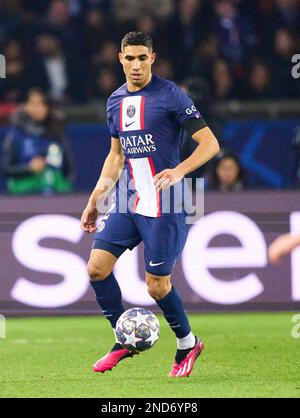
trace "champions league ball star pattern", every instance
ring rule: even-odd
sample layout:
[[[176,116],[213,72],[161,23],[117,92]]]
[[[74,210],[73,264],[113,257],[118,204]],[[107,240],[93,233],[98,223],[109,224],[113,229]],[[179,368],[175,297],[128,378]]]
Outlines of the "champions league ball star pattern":
[[[141,308],[133,308],[124,312],[117,321],[116,328],[116,336],[119,343],[126,349],[138,351],[144,351],[151,348],[159,338],[160,325],[158,319],[151,311]]]

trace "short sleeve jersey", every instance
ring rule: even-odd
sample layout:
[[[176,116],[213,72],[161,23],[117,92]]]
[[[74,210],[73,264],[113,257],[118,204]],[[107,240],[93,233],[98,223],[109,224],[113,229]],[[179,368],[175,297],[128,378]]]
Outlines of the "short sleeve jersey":
[[[142,89],[136,92],[129,92],[125,83],[110,96],[107,102],[107,120],[111,136],[119,139],[125,158],[125,168],[130,186],[128,192],[128,199],[130,199],[132,211],[145,216],[158,217],[163,215],[161,204],[161,193],[156,192],[153,182],[153,176],[164,169],[176,167],[180,163],[179,154],[183,126],[191,119],[198,119],[202,118],[190,97],[181,90],[176,84],[153,74],[151,81]]]

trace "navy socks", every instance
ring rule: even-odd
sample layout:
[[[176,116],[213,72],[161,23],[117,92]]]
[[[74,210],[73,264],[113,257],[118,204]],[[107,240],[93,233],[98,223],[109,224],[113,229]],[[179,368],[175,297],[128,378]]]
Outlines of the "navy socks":
[[[116,323],[121,314],[125,311],[124,307],[122,303],[122,297],[120,288],[118,283],[112,272],[108,277],[103,280],[95,281],[90,281],[91,285],[95,291],[96,299],[102,311],[104,316],[111,322],[112,328],[116,328]]]
[[[156,301],[156,302],[163,312],[164,315],[171,328],[179,339],[185,337],[189,334],[191,330],[189,322],[186,314],[184,308],[182,301],[173,285],[171,291],[161,300]]]
[[[116,323],[121,314],[125,311],[122,301],[121,291],[117,281],[112,272],[106,279],[97,281],[91,281],[91,285],[95,291],[96,299],[105,317],[110,321],[112,328],[116,328]],[[169,325],[176,335],[177,339],[184,339],[188,338],[189,334],[192,335],[190,326],[182,301],[173,285],[171,290],[163,299],[156,302],[161,309]],[[185,352],[181,348],[180,352]],[[193,338],[193,345],[194,343],[194,336]]]

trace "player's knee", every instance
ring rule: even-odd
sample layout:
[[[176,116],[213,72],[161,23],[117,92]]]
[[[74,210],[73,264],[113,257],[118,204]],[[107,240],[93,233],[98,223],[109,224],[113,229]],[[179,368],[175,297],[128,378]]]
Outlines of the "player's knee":
[[[87,268],[88,274],[90,278],[91,281],[103,280],[110,275],[111,271],[111,269],[103,264],[97,264],[92,260],[91,259],[88,263]]]
[[[169,292],[171,290],[171,286],[169,281],[163,280],[162,278],[158,277],[156,278],[151,278],[151,279],[147,281],[148,291],[149,295],[154,299],[156,300],[160,300],[164,298]]]

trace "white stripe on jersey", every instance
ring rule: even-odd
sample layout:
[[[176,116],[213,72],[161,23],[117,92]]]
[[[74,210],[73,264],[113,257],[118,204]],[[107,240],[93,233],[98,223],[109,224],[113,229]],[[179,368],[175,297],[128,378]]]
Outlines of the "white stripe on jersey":
[[[153,181],[153,176],[148,157],[143,158],[129,159],[132,169],[132,173],[134,180],[134,186],[138,194],[139,199],[137,205],[135,212],[141,215],[153,217],[157,217],[159,210],[158,194],[155,188]]]

